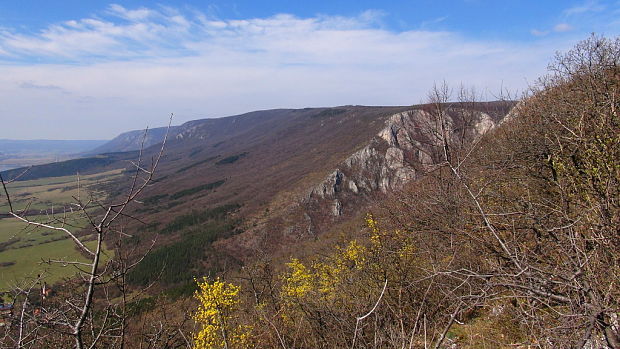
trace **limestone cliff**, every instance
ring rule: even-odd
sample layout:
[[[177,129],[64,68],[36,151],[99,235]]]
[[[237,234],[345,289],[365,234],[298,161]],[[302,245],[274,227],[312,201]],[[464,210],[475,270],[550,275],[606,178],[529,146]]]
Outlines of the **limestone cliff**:
[[[332,147],[328,153],[315,146],[311,150],[329,159],[337,158],[329,167],[314,161],[315,168],[308,167],[305,176],[294,179],[296,184],[281,192],[261,211],[247,219],[244,233],[237,235],[222,243],[222,247],[236,256],[250,256],[262,255],[279,246],[293,246],[297,241],[316,238],[321,234],[333,229],[368,210],[368,205],[389,195],[409,182],[416,180],[443,161],[442,134],[446,134],[450,142],[473,141],[497,125],[508,112],[512,104],[496,103],[480,103],[469,109],[454,105],[443,110],[442,118],[438,118],[430,105],[413,106],[410,110],[402,109],[390,114],[380,115],[364,121],[376,123],[365,138],[349,134],[363,128],[358,119],[351,116],[351,120],[345,119],[341,114],[328,119],[320,119],[320,124],[313,118],[307,122],[321,125],[313,139],[320,139],[329,144],[334,141],[331,137],[343,138],[350,137],[361,140],[353,148]],[[326,135],[326,131],[332,130],[345,120],[349,121],[348,128]],[[287,136],[296,129],[286,129],[279,135]],[[325,120],[332,122],[329,128],[322,126]],[[310,163],[310,154],[304,158]],[[441,123],[445,126],[441,133]]]
[[[442,143],[436,117],[421,108],[396,114],[387,119],[385,127],[365,146],[354,153],[344,161],[320,183],[309,190],[308,194],[302,200],[302,206],[306,206],[313,216],[317,216],[318,212],[325,211],[333,216],[339,216],[351,209],[359,208],[359,201],[369,197],[374,193],[384,193],[399,188],[405,183],[414,179],[439,162],[441,158],[439,149]],[[482,112],[464,112],[460,110],[452,110],[445,113],[445,123],[452,138],[464,137],[471,139],[478,137],[494,127],[496,123],[490,115]]]

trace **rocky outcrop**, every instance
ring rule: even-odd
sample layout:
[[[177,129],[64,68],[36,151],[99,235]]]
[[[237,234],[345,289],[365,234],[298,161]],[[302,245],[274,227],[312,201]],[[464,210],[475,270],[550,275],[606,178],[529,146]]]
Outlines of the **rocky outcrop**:
[[[363,118],[364,114],[340,114],[336,117],[325,117],[322,111],[300,119],[312,127],[306,130],[313,130],[311,137],[307,131],[301,133],[294,127],[281,128],[276,137],[286,137],[296,133],[295,144],[289,143],[289,147],[301,144],[297,137],[305,137],[304,148],[318,139],[325,144],[338,143],[338,146],[322,147],[314,144],[302,158],[307,161],[304,172],[299,178],[281,177],[282,185],[286,182],[293,182],[289,189],[270,202],[267,209],[258,213],[246,226],[246,231],[227,240],[228,252],[240,258],[252,258],[278,246],[297,243],[309,239],[319,239],[323,233],[339,234],[342,229],[348,229],[359,221],[351,219],[366,213],[371,203],[380,201],[409,182],[417,180],[443,160],[443,150],[439,122],[430,112],[430,105],[420,105],[406,111],[399,109]],[[448,108],[444,117],[445,132],[456,142],[463,137],[470,141],[491,129],[504,118],[514,103],[489,102],[473,104],[474,111],[468,111]],[[281,124],[281,119],[264,130],[268,130]],[[329,160],[329,165],[311,159]],[[273,144],[281,144],[280,139],[272,139]],[[346,127],[335,129],[346,121]],[[339,142],[343,140],[355,139],[353,142]],[[272,182],[275,187],[280,182]],[[323,174],[317,178],[318,171]],[[292,149],[281,148],[288,152]]]
[[[388,118],[385,127],[365,146],[351,155],[320,183],[309,190],[308,194],[303,198],[302,203],[315,211],[323,209],[332,216],[339,216],[346,212],[348,207],[358,207],[357,202],[376,193],[384,193],[401,187],[406,183],[416,178],[442,160],[442,144],[441,134],[437,118],[422,109],[416,109],[411,111],[396,114]],[[482,112],[462,112],[458,110],[452,110],[443,115],[448,134],[455,138],[464,137],[470,140],[480,136],[496,126],[492,117]]]
[[[336,193],[342,190],[342,182],[345,175],[339,170],[337,170],[332,173],[322,182],[316,187],[312,190],[312,194],[317,197],[322,199],[335,197]]]

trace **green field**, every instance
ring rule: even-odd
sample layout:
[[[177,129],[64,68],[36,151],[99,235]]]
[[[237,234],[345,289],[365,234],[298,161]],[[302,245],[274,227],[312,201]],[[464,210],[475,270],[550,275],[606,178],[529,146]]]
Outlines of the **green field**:
[[[82,200],[87,199],[90,193],[100,198],[102,193],[93,192],[93,186],[97,184],[102,184],[112,180],[120,176],[122,171],[121,169],[101,173],[83,176],[79,177],[79,191],[78,188],[78,176],[53,177],[34,180],[14,182],[8,185],[14,209],[18,211],[27,207],[31,210],[44,210],[51,211],[55,209],[55,213],[58,213],[59,206],[76,201],[72,198],[79,195]],[[0,196],[0,212],[5,212],[9,209],[3,192]]]
[[[14,218],[1,218],[0,223],[0,290],[4,290],[30,277],[34,277],[45,272],[47,283],[52,283],[64,277],[72,276],[76,271],[72,265],[48,264],[44,261],[50,259],[87,262],[74,243],[64,232],[30,226]],[[28,207],[30,220],[55,226],[60,226],[64,223],[64,227],[75,233],[83,230],[88,223],[83,215],[71,211],[69,203],[74,202],[78,194],[77,176],[66,176],[10,183],[8,187],[15,211]],[[81,177],[79,195],[84,200],[91,196],[104,200],[104,194],[95,190],[95,186],[115,179],[120,176],[121,170],[115,170]],[[0,196],[0,213],[8,212],[8,205],[3,192]],[[92,246],[94,242],[86,243]]]

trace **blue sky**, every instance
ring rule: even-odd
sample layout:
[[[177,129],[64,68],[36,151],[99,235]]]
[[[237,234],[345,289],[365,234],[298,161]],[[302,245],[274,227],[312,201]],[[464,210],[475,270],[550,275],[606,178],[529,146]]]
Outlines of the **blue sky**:
[[[542,74],[555,52],[565,50],[594,32],[613,37],[620,32],[620,1],[487,1],[483,0],[419,1],[190,1],[23,1],[0,1],[0,138],[108,139],[123,131],[165,124],[168,113],[175,112],[177,123],[199,118],[224,116],[253,110],[282,107],[331,106],[349,104],[382,105],[407,105],[421,102],[434,82],[445,80],[454,87],[462,83],[490,96],[504,88],[522,92]]]

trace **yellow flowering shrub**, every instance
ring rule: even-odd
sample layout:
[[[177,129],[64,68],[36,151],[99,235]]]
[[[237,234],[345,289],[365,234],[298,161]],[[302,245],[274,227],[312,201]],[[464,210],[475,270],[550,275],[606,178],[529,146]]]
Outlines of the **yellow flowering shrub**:
[[[197,281],[199,288],[195,295],[200,304],[194,318],[200,328],[194,336],[194,347],[199,348],[231,348],[270,347],[284,343],[293,343],[306,333],[321,333],[320,337],[324,339],[332,334],[345,333],[351,329],[342,329],[339,324],[347,324],[364,309],[375,301],[385,279],[389,278],[394,290],[410,271],[411,262],[416,255],[411,233],[406,231],[381,229],[377,220],[370,214],[366,216],[367,236],[347,241],[331,249],[331,253],[304,262],[296,258],[291,258],[285,271],[277,276],[279,283],[274,285],[268,276],[264,291],[273,285],[280,290],[265,297],[261,287],[252,283],[252,289],[255,293],[254,303],[251,309],[253,315],[240,311],[250,309],[247,304],[241,304],[240,287],[218,279],[211,281],[204,279]],[[305,343],[310,347],[322,347],[319,341]],[[339,319],[327,327],[325,319]],[[384,302],[388,302],[388,296],[384,296]]]
[[[329,298],[335,296],[335,289],[338,284],[340,280],[340,276],[343,271],[342,266],[337,264],[321,263],[317,262],[313,264],[313,271],[315,275],[316,281],[316,289],[319,293],[320,296]]]
[[[199,349],[214,348],[245,348],[248,341],[250,329],[249,327],[235,324],[233,313],[237,308],[240,302],[239,297],[240,287],[233,284],[223,282],[217,279],[213,282],[209,282],[205,277],[202,281],[196,281],[200,289],[195,293],[195,297],[199,302],[198,309],[193,318],[201,326],[201,330],[194,335],[194,346]]]
[[[314,281],[314,275],[311,274],[306,266],[294,257],[290,262],[286,264],[290,271],[290,272],[284,275],[283,280],[284,278],[283,293],[289,297],[302,297],[304,296],[313,289]]]
[[[371,213],[369,213],[366,215],[366,219],[365,219],[367,227],[370,229],[373,234],[378,234],[379,232],[378,223],[377,221]]]
[[[292,300],[297,300],[311,295],[313,297],[317,296],[328,299],[333,299],[336,295],[336,291],[337,287],[348,270],[353,269],[359,270],[363,267],[366,260],[367,249],[356,241],[352,239],[346,247],[342,248],[337,248],[335,253],[321,261],[315,261],[309,266],[304,265],[299,259],[292,258],[290,262],[286,264],[289,269],[289,271],[283,275],[283,285],[282,290],[284,295]]]
[[[341,263],[348,263],[357,269],[361,269],[366,261],[366,255],[368,251],[363,245],[359,244],[355,239],[349,242],[346,248],[341,251]]]
[[[368,213],[365,220],[367,226],[370,230],[370,239],[371,245],[373,249],[377,249],[381,247],[381,233],[379,229],[377,220],[376,220],[372,214]]]

